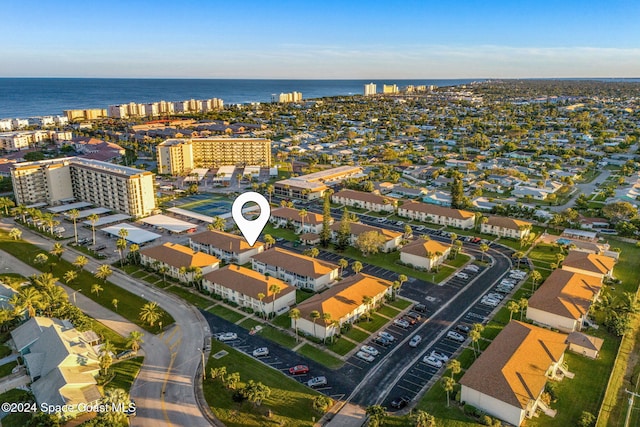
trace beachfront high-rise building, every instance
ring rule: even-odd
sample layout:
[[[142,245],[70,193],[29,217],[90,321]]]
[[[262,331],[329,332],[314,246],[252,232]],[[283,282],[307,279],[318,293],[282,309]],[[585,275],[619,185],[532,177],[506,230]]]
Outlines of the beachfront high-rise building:
[[[388,85],[386,84],[384,85],[383,86],[383,94],[395,94],[399,93],[399,89],[397,85],[395,84]]]
[[[293,92],[289,93],[280,93],[278,98],[280,103],[301,102],[302,100],[302,93],[298,92]]]
[[[195,168],[204,167],[216,167],[225,165],[242,166],[250,165],[267,167],[271,165],[271,140],[259,138],[193,138],[191,139],[169,139],[157,145],[158,173],[176,175]]]
[[[224,104],[222,99],[212,98],[205,100],[199,100],[193,99],[182,101],[173,102],[161,101],[149,103],[136,103],[132,102],[128,104],[110,105],[107,110],[108,116],[117,118],[140,117],[153,117],[170,114],[179,113],[202,113],[222,109]]]
[[[372,96],[376,94],[377,90],[376,84],[374,83],[364,84],[364,96]]]
[[[63,158],[32,162],[18,163],[11,168],[11,174],[17,205],[30,205],[38,203],[53,205],[72,199],[89,202],[99,206],[136,217],[148,216],[155,209],[154,184],[154,175],[150,172],[105,162],[80,158]]]

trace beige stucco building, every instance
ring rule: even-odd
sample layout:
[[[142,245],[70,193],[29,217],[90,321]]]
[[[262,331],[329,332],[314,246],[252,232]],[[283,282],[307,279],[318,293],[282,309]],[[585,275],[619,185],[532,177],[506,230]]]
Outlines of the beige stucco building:
[[[444,262],[450,254],[451,249],[451,245],[445,244],[435,240],[429,240],[419,239],[400,248],[400,259],[402,263],[410,265],[414,267],[426,270],[430,270]]]
[[[167,269],[166,274],[179,280],[185,282],[193,280],[196,275],[195,268],[199,269],[201,275],[206,274],[218,268],[219,268],[220,260],[214,256],[206,253],[195,251],[189,247],[173,243],[165,243],[162,245],[151,247],[140,250],[141,264],[155,268],[166,267]],[[183,266],[185,271],[181,272]]]
[[[244,237],[221,231],[213,230],[207,230],[207,231],[193,235],[189,238],[189,245],[191,249],[213,255],[219,259],[227,263],[235,263],[243,265],[251,261],[251,257],[264,251],[264,244],[257,241],[253,247],[249,245]]]
[[[518,240],[527,236],[530,232],[533,223],[506,217],[492,216],[488,218],[486,223],[482,223],[481,228],[481,233],[490,234],[502,237],[509,237]]]
[[[445,207],[436,205],[413,201],[409,201],[401,205],[398,209],[398,216],[435,224],[449,226],[462,229],[470,229],[474,228],[475,216],[473,212]]]

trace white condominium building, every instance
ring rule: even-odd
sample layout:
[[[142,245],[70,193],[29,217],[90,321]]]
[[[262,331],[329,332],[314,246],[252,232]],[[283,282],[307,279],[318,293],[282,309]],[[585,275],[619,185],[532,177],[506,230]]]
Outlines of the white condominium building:
[[[148,216],[155,208],[154,185],[154,176],[151,172],[94,160],[78,158],[64,158],[32,162],[18,163],[12,168],[11,173],[16,200],[19,205],[29,205],[37,203],[44,203],[55,205],[70,199],[88,202],[136,217]]]
[[[189,170],[200,167],[216,167],[226,165],[240,165],[271,166],[271,140],[259,138],[193,138],[191,139],[168,139],[157,146],[158,173],[176,175]]]
[[[377,90],[376,84],[374,83],[364,84],[364,96],[372,96],[376,94]]]

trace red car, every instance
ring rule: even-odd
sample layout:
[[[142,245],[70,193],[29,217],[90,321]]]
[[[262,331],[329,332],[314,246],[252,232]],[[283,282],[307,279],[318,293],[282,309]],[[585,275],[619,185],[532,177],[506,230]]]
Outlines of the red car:
[[[296,375],[305,374],[309,372],[309,367],[305,365],[297,365],[290,368],[289,369],[289,373],[292,375]]]

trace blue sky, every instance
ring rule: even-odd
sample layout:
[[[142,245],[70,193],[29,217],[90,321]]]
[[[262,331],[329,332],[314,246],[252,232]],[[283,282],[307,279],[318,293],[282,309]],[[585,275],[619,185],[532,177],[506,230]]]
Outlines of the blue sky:
[[[623,77],[640,77],[640,1],[518,1],[469,0],[456,2],[412,1],[287,1],[266,0],[210,1],[88,1],[66,0],[62,2],[18,0],[3,0],[0,30],[0,76],[109,77],[278,78],[340,78],[355,79],[414,78]]]

